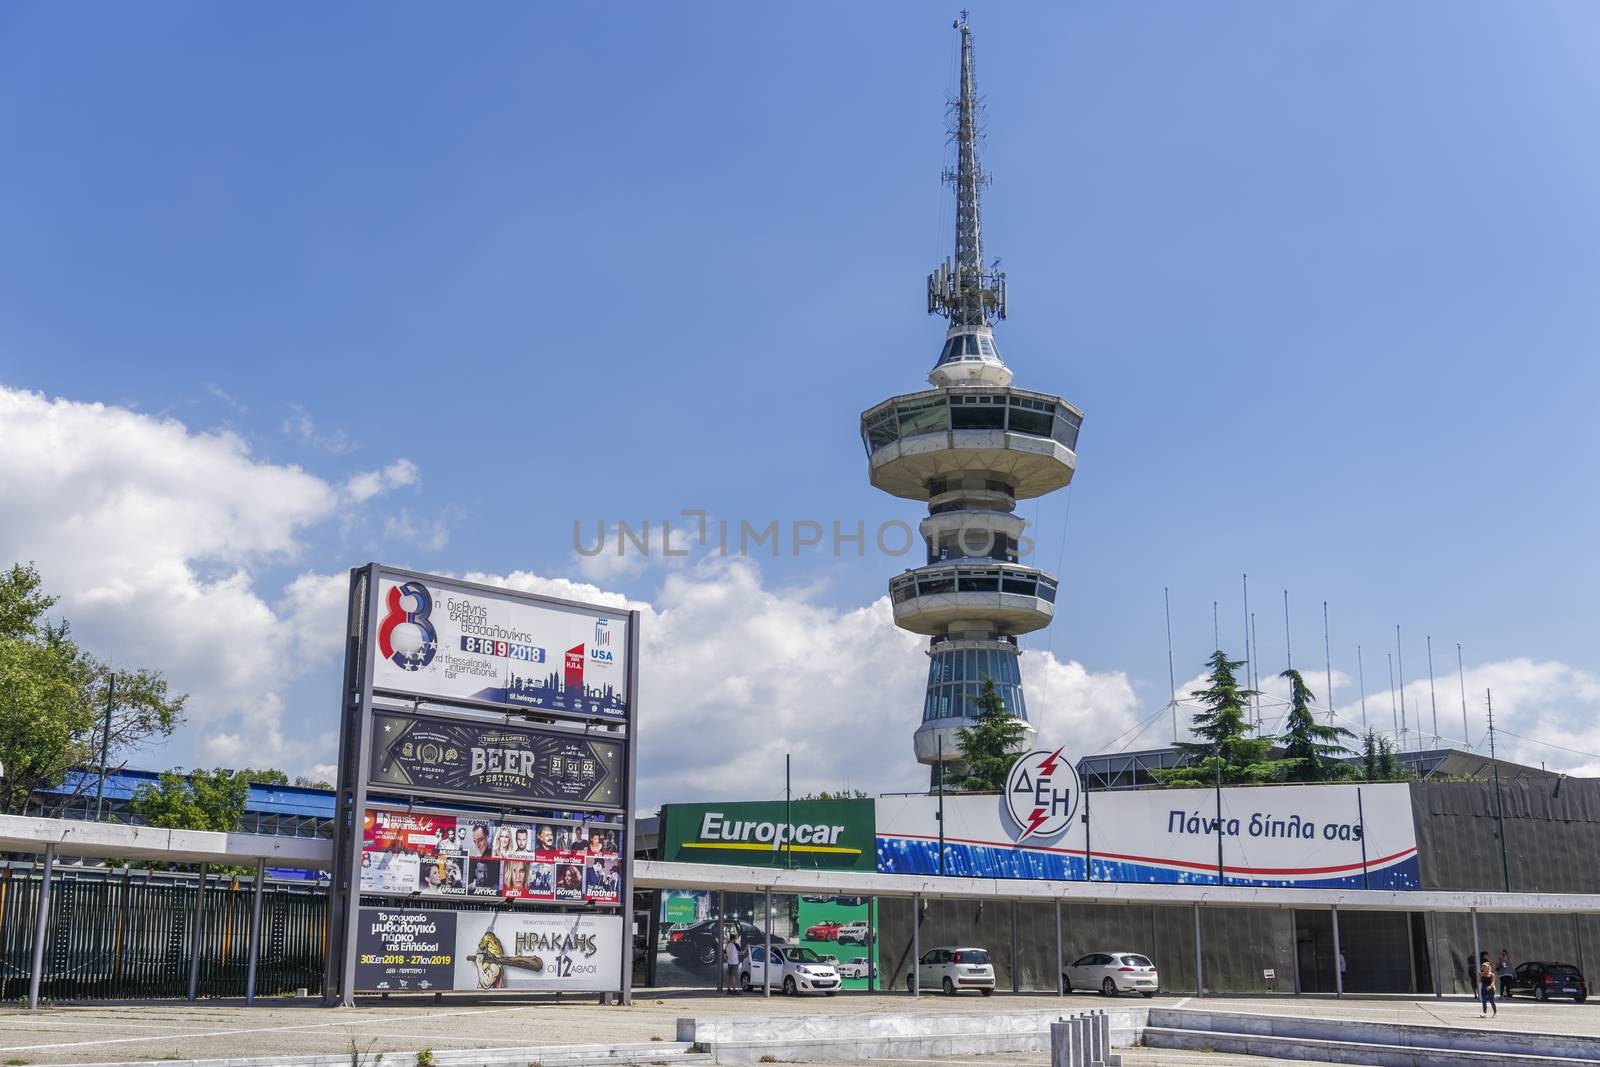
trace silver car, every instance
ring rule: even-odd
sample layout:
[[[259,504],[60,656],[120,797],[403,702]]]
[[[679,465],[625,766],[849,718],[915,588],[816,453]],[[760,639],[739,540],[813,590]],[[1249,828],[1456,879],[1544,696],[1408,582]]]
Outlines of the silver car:
[[[771,950],[772,962],[770,972],[771,987],[790,995],[801,993],[819,993],[833,997],[842,985],[839,972],[833,964],[825,962],[811,949],[800,946],[774,945]],[[739,972],[741,987],[747,992],[764,987],[768,979],[767,949],[762,945],[752,947]]]
[[[954,995],[962,990],[976,989],[986,996],[993,995],[995,987],[995,974],[989,954],[985,949],[973,947],[942,947],[932,949],[924,953],[918,964],[917,980],[922,991],[941,989],[947,995]],[[912,989],[912,976],[907,975],[907,989]]]
[[[1148,998],[1159,990],[1159,975],[1153,963],[1143,955],[1126,952],[1102,952],[1087,954],[1069,965],[1064,973],[1064,987],[1067,992],[1097,990],[1104,995],[1113,996],[1123,992],[1137,992]]]

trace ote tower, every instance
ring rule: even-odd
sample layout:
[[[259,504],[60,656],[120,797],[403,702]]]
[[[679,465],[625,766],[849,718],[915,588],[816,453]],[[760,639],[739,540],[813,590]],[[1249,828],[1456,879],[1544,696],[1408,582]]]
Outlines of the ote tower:
[[[957,147],[957,166],[943,175],[956,192],[955,255],[928,277],[927,310],[950,320],[942,349],[928,379],[934,388],[891,398],[862,413],[860,425],[873,485],[898,497],[928,502],[928,515],[919,525],[926,544],[926,563],[892,578],[890,586],[895,622],[901,628],[930,637],[930,665],[921,725],[914,734],[916,758],[931,767],[937,782],[940,762],[957,763],[956,731],[977,715],[975,702],[984,678],[993,678],[1007,709],[1026,724],[1027,716],[1019,669],[1017,635],[1042,629],[1052,621],[1057,593],[1057,577],[1018,561],[1026,521],[1014,513],[1017,500],[1039,497],[1067,485],[1073,478],[1082,412],[1057,396],[1011,387],[1013,375],[994,345],[993,325],[1007,315],[1006,276],[983,261],[979,197],[988,180],[978,161],[978,100],[974,84],[972,36],[964,15],[955,25],[961,36],[961,80],[952,135]]]

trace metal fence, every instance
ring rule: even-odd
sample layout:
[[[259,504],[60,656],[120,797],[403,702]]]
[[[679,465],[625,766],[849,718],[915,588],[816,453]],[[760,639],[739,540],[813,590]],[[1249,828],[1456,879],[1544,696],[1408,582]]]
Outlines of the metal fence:
[[[40,994],[44,999],[69,1000],[185,997],[197,929],[200,957],[198,995],[241,997],[245,995],[253,886],[251,877],[214,876],[206,879],[203,908],[196,914],[197,875],[135,870],[58,867],[53,877]],[[260,955],[257,972],[257,997],[321,991],[327,932],[326,888],[268,880],[264,888]],[[0,1001],[27,996],[42,869],[25,863],[0,867]]]

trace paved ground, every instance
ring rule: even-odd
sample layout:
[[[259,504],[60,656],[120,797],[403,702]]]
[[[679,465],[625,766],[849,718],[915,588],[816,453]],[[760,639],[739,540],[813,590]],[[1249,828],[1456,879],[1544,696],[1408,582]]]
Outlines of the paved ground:
[[[948,1011],[953,1001],[940,996],[848,995],[835,998],[727,997],[700,991],[645,991],[630,1008],[599,1006],[593,1000],[507,1004],[479,1001],[392,1000],[350,1010],[330,1010],[298,1002],[276,1001],[252,1008],[222,1003],[62,1006],[31,1013],[16,1007],[0,1007],[0,1064],[79,1064],[234,1056],[279,1056],[507,1047],[541,1044],[673,1041],[677,1017],[745,1013],[770,1015]],[[1600,1003],[1513,1001],[1493,1021],[1480,1020],[1476,1003],[1462,998],[1388,998],[1336,1000],[1286,997],[1208,998],[1198,1003],[1221,1010],[1600,1035]],[[1056,997],[1042,994],[959,999],[964,1012],[1061,1005],[1094,1008],[1107,1003],[1097,996]],[[1208,1054],[1138,1050],[1128,1062],[1141,1066],[1219,1064]],[[1048,1061],[1043,1054],[992,1059],[987,1062],[1033,1065]],[[959,1059],[904,1061],[906,1066],[971,1067]],[[1189,1003],[1185,997],[1157,997],[1149,1005]],[[892,1067],[900,1061],[874,1061],[873,1067]]]

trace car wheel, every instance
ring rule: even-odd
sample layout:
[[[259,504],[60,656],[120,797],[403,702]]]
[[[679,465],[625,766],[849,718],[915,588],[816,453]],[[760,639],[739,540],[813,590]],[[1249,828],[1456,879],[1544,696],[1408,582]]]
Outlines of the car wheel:
[[[1547,994],[1542,986],[1535,989],[1535,999],[1539,1001],[1543,1001],[1547,1000]]]
[[[829,990],[825,992],[825,996],[829,997],[833,997],[837,994],[837,990]]]
[[[908,992],[915,992],[914,976],[909,974],[906,976],[906,987]]]
[[[715,946],[708,944],[700,947],[696,952],[696,958],[700,964],[708,966],[714,964],[717,960],[717,952]]]
[[[787,976],[783,982],[783,991],[785,995],[794,996],[797,992],[797,988],[795,980],[792,976]]]
[[[1064,994],[1070,994],[1074,992],[1069,976],[1064,973],[1062,977],[1062,989]]]
[[[1115,996],[1117,992],[1115,984],[1112,978],[1106,977],[1103,981],[1101,991],[1104,996]]]
[[[740,975],[740,981],[742,990],[746,993],[752,992],[752,988],[751,977],[749,973],[745,972]]]
[[[947,976],[942,979],[942,988],[945,995],[953,997],[956,993],[956,988],[951,978]]]
[[[989,997],[993,995],[994,991],[993,987],[986,987],[979,990],[984,997]]]
[[[1154,993],[1149,991],[1141,991],[1141,995],[1147,999],[1154,997]]]
[[[1584,1003],[1586,1000],[1586,994],[1579,994],[1574,997],[1575,1003]]]

